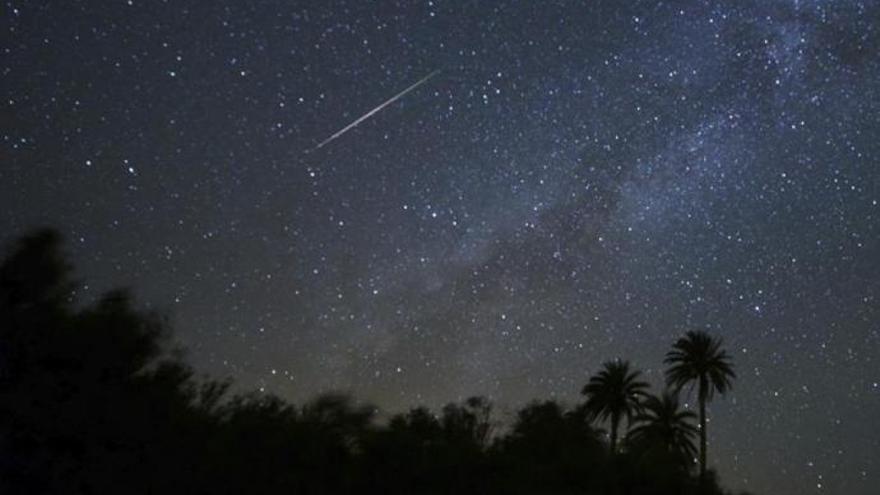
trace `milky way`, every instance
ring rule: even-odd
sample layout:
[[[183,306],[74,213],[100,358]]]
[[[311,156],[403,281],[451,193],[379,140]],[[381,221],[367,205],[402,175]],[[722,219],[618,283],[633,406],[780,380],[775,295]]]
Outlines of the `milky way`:
[[[552,397],[573,404],[588,376],[609,358],[629,358],[660,386],[663,354],[683,331],[704,326],[724,338],[739,375],[732,393],[711,403],[710,456],[728,486],[766,493],[872,493],[880,481],[880,238],[880,6],[875,2],[834,1],[592,2],[260,2],[133,2],[4,2],[1,12],[3,103],[0,119],[0,240],[6,241],[36,225],[55,225],[67,235],[86,301],[112,286],[129,285],[143,302],[167,313],[197,370],[299,402],[325,389],[344,389],[391,412],[420,403],[435,406],[473,394],[489,395],[502,418],[528,399]],[[443,72],[320,150],[304,153],[367,110],[438,68]]]

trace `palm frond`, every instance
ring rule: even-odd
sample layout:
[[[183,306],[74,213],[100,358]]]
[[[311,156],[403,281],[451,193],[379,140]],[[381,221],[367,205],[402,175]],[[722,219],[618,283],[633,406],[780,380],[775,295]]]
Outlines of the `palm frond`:
[[[672,348],[666,355],[664,363],[671,366],[666,370],[666,383],[675,390],[679,391],[688,384],[705,383],[707,388],[699,392],[706,395],[706,399],[711,399],[715,392],[723,394],[730,390],[735,376],[730,356],[721,347],[723,342],[721,338],[713,337],[705,331],[690,331],[674,343]]]

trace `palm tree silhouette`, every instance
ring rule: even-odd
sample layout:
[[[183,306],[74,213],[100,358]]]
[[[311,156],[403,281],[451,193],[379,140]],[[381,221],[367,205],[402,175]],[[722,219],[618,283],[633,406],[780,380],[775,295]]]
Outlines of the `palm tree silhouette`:
[[[666,355],[664,363],[671,366],[666,372],[667,383],[677,391],[689,384],[698,387],[700,448],[700,479],[706,479],[706,455],[707,445],[706,422],[706,403],[713,398],[715,391],[724,395],[732,386],[732,381],[735,377],[730,357],[727,352],[721,349],[722,339],[713,337],[703,330],[688,332],[674,343],[672,349]]]
[[[638,425],[629,432],[628,439],[630,443],[643,447],[639,450],[648,451],[659,448],[661,453],[669,456],[680,466],[690,466],[697,454],[694,440],[697,434],[697,429],[693,423],[697,416],[694,412],[681,410],[678,394],[667,390],[659,397],[651,395],[642,402],[642,411],[633,420]]]
[[[637,370],[631,370],[629,362],[619,360],[605,363],[602,370],[591,378],[581,391],[587,398],[585,407],[593,420],[598,419],[604,421],[610,418],[611,426],[610,449],[612,453],[616,452],[618,428],[621,417],[625,416],[630,425],[633,414],[640,411],[640,398],[645,395],[649,384],[639,380],[641,372]]]

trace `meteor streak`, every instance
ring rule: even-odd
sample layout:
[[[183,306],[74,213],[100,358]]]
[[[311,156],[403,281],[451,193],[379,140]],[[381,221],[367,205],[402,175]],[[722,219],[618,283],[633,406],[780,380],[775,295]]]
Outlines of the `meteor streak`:
[[[410,86],[357,119],[321,142],[314,148],[310,150],[306,150],[306,153],[318,150],[323,147],[372,116],[387,106],[424,83],[441,71],[435,70]]]

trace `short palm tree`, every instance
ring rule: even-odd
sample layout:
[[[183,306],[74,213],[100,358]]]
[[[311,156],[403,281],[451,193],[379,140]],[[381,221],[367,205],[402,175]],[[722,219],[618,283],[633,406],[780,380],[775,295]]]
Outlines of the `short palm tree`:
[[[723,339],[713,337],[704,331],[688,331],[686,335],[675,342],[672,349],[667,353],[664,363],[671,366],[666,371],[667,383],[676,391],[680,391],[685,385],[698,386],[700,448],[699,457],[701,480],[706,478],[706,456],[707,444],[706,421],[706,403],[712,399],[715,393],[724,394],[732,387],[732,381],[735,377],[730,356],[721,347]]]
[[[681,409],[678,395],[670,391],[666,391],[660,397],[650,396],[642,402],[642,411],[634,419],[635,427],[629,432],[628,440],[631,444],[640,446],[647,450],[657,449],[674,460],[680,466],[691,466],[696,455],[696,448],[694,442],[697,432],[694,422],[697,417],[695,413]]]
[[[641,372],[637,370],[632,370],[628,361],[619,361],[606,362],[600,372],[592,377],[582,390],[582,394],[587,398],[585,407],[593,420],[597,419],[603,421],[610,419],[611,424],[610,441],[610,449],[612,453],[616,452],[619,422],[625,416],[629,425],[633,415],[639,411],[640,399],[645,395],[648,384],[640,379]]]

